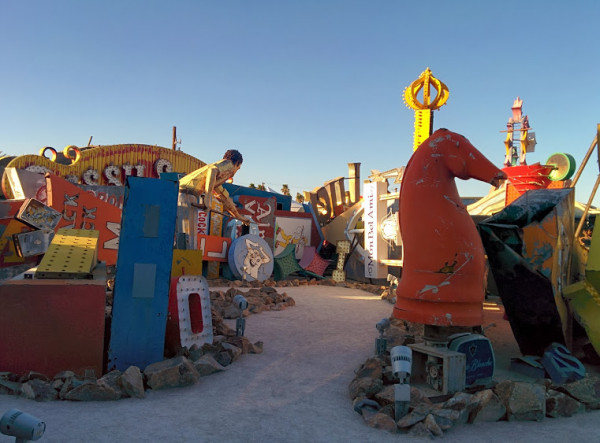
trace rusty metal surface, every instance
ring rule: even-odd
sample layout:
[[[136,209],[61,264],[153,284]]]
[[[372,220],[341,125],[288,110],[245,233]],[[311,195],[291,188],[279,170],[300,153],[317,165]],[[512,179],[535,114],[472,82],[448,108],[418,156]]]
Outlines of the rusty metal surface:
[[[23,204],[16,216],[17,219],[35,228],[47,231],[54,231],[63,215],[61,213],[39,201],[33,198],[28,198]]]
[[[21,257],[28,257],[45,254],[54,236],[54,231],[48,231],[36,230],[27,232],[15,234],[13,236],[17,253]]]
[[[528,192],[494,216],[479,224],[478,228],[487,254],[490,267],[514,334],[521,351],[524,355],[541,355],[544,349],[553,342],[565,343],[565,332],[567,324],[566,306],[560,289],[568,284],[568,268],[573,235],[573,207],[574,197],[572,189],[549,189]]]

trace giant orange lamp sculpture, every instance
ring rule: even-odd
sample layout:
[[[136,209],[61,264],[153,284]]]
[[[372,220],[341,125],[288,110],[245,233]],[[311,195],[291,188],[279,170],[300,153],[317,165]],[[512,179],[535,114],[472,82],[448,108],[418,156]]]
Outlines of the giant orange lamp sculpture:
[[[454,178],[465,179],[474,178],[496,186],[507,176],[486,158],[463,136],[445,129],[439,129],[423,142],[413,154],[406,167],[400,192],[399,224],[403,240],[404,265],[397,290],[397,299],[393,314],[397,318],[428,325],[445,326],[481,326],[486,279],[484,249],[474,223],[461,201]]]

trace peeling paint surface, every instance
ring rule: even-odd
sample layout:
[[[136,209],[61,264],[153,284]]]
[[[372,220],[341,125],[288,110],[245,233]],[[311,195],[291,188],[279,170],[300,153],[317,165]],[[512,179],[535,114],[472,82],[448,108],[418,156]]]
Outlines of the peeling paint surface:
[[[473,222],[460,200],[454,177],[473,178],[489,182],[503,173],[470,144],[466,138],[446,130],[438,130],[414,153],[406,168],[400,193],[400,208],[399,212],[400,230],[403,234],[404,263],[402,277],[399,282],[394,316],[405,320],[440,326],[450,324],[465,326],[479,326],[482,318],[482,305],[485,293],[485,258],[482,244]],[[426,217],[415,217],[415,208],[424,208],[432,212]]]

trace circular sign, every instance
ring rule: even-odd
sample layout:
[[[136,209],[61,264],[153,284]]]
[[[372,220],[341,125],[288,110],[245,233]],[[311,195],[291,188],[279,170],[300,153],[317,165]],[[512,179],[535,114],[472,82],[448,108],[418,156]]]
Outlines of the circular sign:
[[[231,271],[236,278],[251,281],[257,280],[263,281],[269,278],[273,272],[274,264],[273,252],[265,240],[257,235],[247,234],[238,238],[233,241],[229,250],[228,261]]]
[[[573,156],[569,154],[565,153],[555,153],[548,158],[545,164],[554,166],[554,169],[550,172],[549,176],[550,180],[555,181],[568,180],[574,175],[576,166],[576,162]]]

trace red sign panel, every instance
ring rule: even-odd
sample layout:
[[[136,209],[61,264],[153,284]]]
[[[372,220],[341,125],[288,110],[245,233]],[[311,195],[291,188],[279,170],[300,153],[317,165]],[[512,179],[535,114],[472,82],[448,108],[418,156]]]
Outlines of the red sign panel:
[[[257,223],[260,237],[264,239],[269,245],[273,244],[275,230],[275,217],[276,201],[275,197],[269,197],[269,198],[244,195],[240,195],[238,201],[243,207],[239,210],[240,214],[250,217],[253,221]],[[239,227],[238,237],[241,236],[241,227]]]
[[[98,259],[106,262],[107,265],[116,265],[121,222],[121,209],[103,201],[73,184],[57,176],[49,174],[47,179],[48,206],[62,213],[62,217],[56,228],[87,229],[99,230],[99,240]]]

